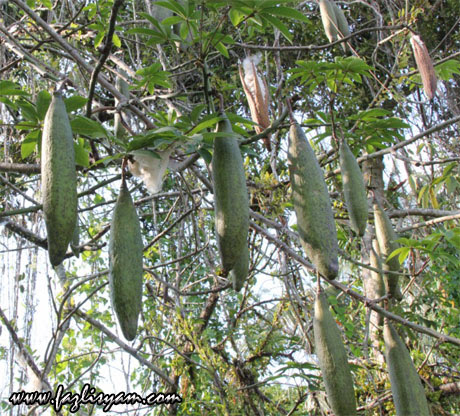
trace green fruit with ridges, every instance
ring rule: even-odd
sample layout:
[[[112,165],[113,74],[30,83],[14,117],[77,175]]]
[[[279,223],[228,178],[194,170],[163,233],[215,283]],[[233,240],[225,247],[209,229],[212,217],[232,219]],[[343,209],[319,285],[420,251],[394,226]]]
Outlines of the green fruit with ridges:
[[[79,244],[80,238],[79,239],[80,229],[79,225],[78,216],[77,219],[73,234],[72,239],[70,243],[70,247],[73,253],[76,257],[79,257],[80,252],[79,248]]]
[[[408,350],[396,331],[387,318],[385,318],[383,336],[384,334],[385,352],[385,356],[388,368],[390,379],[392,394],[397,416],[430,416],[430,412],[426,398],[425,392]]]
[[[338,252],[337,233],[327,187],[322,170],[310,145],[307,140],[303,131],[297,123],[293,123],[290,128],[288,154],[292,200],[296,214],[298,230],[302,245],[307,255],[321,275],[333,280],[337,275],[338,271]]]
[[[351,222],[352,228],[355,232],[361,236],[363,236],[365,232],[368,218],[368,205],[366,191],[363,176],[356,159],[350,149],[347,143],[343,140],[340,146],[339,152],[340,160],[340,167],[342,176],[344,196]]]
[[[383,261],[382,266],[384,273],[385,284],[387,293],[391,294],[395,299],[400,300],[403,298],[399,286],[399,276],[394,272],[399,272],[400,268],[400,264],[397,255],[388,260],[388,256],[400,246],[396,241],[398,238],[392,226],[390,219],[379,203],[375,200],[374,205],[374,216],[376,237],[379,245]]]
[[[372,248],[369,255],[370,266],[378,270],[379,271],[370,270],[370,275],[369,280],[365,282],[366,296],[371,299],[377,299],[382,297],[385,293],[385,289],[383,277],[383,272],[380,249],[377,240],[373,238],[372,243]],[[376,318],[376,323],[379,327],[383,323],[381,314],[375,314]],[[383,306],[382,304],[379,306]]]
[[[230,272],[235,266],[236,262],[240,261],[244,248],[247,244],[247,240],[249,225],[249,203],[243,161],[236,137],[231,135],[232,131],[231,125],[226,115],[222,113],[222,119],[218,122],[217,131],[224,134],[215,137],[212,161],[212,171],[215,206],[215,226],[222,265],[225,271]],[[241,263],[238,267],[244,268]]]
[[[348,22],[342,9],[337,6],[335,2],[331,0],[331,4],[334,11],[335,16],[337,24],[337,34],[339,39],[346,37],[350,35],[350,32]],[[346,43],[342,42],[341,46],[345,53],[347,48],[347,47]]]
[[[356,415],[356,404],[353,383],[346,352],[339,329],[329,309],[329,306],[324,293],[317,294],[314,307],[314,318],[313,322],[315,350],[317,355],[325,386],[329,405],[336,416],[349,416]]]
[[[121,116],[119,112],[116,112],[114,116],[114,135],[119,139],[125,139],[128,135],[126,130],[121,121]],[[124,79],[117,75],[116,80],[116,87],[119,92],[128,100],[130,95],[129,85]],[[116,97],[115,100],[115,106],[117,107],[120,102]]]
[[[246,244],[243,249],[241,256],[237,260],[233,268],[230,273],[232,278],[232,284],[235,291],[239,292],[244,285],[245,282],[248,275],[249,267],[249,250],[247,244]]]
[[[43,205],[44,218],[46,226],[49,256],[52,265],[57,266],[63,261],[74,232],[77,219],[77,178],[75,164],[74,146],[71,128],[64,101],[60,93],[55,91],[45,117],[42,136],[41,157],[41,164],[42,184],[41,188]]]
[[[133,340],[137,334],[138,318],[142,308],[143,253],[143,246],[138,216],[130,194],[123,180],[113,214],[111,226],[109,245],[109,281],[112,304],[124,336],[128,340]]]

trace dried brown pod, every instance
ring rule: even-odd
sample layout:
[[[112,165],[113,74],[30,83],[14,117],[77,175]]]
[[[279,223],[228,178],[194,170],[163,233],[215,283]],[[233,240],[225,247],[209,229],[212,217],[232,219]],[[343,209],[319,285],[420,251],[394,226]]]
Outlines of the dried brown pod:
[[[437,87],[437,79],[433,64],[427,49],[424,43],[421,39],[420,36],[412,34],[410,41],[413,50],[416,63],[418,69],[421,77],[424,90],[427,96],[430,100],[434,97]]]
[[[268,117],[269,107],[269,93],[267,84],[264,78],[257,72],[257,66],[261,60],[261,54],[246,57],[239,68],[240,78],[249,104],[252,120],[259,124],[254,128],[258,134],[270,126],[269,115]],[[270,151],[271,150],[270,135],[268,135],[263,139],[266,148]]]

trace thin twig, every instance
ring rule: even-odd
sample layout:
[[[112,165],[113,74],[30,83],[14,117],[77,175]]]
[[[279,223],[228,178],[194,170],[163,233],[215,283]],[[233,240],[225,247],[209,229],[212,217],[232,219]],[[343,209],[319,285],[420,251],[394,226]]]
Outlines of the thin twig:
[[[79,310],[75,312],[77,316],[86,321],[96,328],[98,329],[114,342],[119,345],[122,349],[135,358],[142,364],[151,370],[156,374],[163,380],[172,388],[175,390],[176,388],[174,381],[165,373],[159,368],[155,366],[138,353],[138,351],[127,344],[118,337],[107,328],[103,324],[96,320],[92,318],[88,315],[82,311]]]
[[[443,334],[433,330],[414,323],[388,311],[374,303],[374,301],[354,291],[336,280],[330,280],[323,277],[323,279],[333,286],[339,289],[362,303],[367,307],[377,312],[383,316],[400,323],[416,331],[438,339],[442,342],[446,342],[455,345],[460,346],[460,339]],[[294,259],[314,274],[316,270],[312,264],[307,261],[290,248],[289,246],[272,235],[264,229],[252,221],[251,220],[250,226],[273,242],[282,249]]]

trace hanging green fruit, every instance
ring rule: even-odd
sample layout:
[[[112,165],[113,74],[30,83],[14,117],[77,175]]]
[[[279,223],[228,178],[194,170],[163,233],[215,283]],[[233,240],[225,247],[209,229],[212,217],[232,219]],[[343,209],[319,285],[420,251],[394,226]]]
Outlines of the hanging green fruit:
[[[243,276],[243,270],[247,270],[248,255],[246,257],[249,222],[249,203],[243,162],[237,140],[232,134],[232,127],[226,115],[222,113],[222,119],[218,122],[217,132],[224,134],[215,137],[212,164],[212,171],[215,205],[215,223],[217,238],[223,269],[229,273],[238,264],[236,273],[239,282],[236,286],[240,286]]]
[[[342,140],[339,151],[340,159],[340,166],[342,177],[344,196],[351,222],[352,228],[358,235],[363,236],[366,229],[368,217],[368,206],[366,190],[362,173],[357,161],[345,140]]]
[[[43,205],[43,210],[47,233],[48,249],[50,261],[53,266],[59,265],[63,260],[73,236],[77,220],[77,180],[72,132],[64,101],[61,93],[55,91],[45,117],[42,136],[41,157],[41,164],[42,184],[41,188]]]
[[[109,280],[112,304],[124,336],[128,340],[133,340],[137,334],[138,318],[142,308],[143,255],[143,246],[138,216],[129,191],[123,178],[118,198],[116,202],[111,224],[109,247]]]
[[[313,323],[315,348],[322,374],[326,390],[328,402],[332,410],[336,416],[351,416],[356,415],[356,403],[353,382],[348,362],[347,355],[340,332],[334,319],[329,309],[329,305],[323,292],[316,296],[314,308],[314,318]]]
[[[384,332],[385,356],[388,368],[390,379],[392,394],[397,416],[430,416],[430,412],[428,406],[425,393],[418,374],[408,350],[396,331],[386,317],[384,323]]]
[[[307,255],[316,267],[320,274],[330,279],[334,279],[338,273],[338,252],[337,233],[327,187],[322,170],[310,145],[307,140],[303,131],[295,121],[291,126],[289,136],[288,156],[293,205],[296,213],[298,230],[302,245]]]

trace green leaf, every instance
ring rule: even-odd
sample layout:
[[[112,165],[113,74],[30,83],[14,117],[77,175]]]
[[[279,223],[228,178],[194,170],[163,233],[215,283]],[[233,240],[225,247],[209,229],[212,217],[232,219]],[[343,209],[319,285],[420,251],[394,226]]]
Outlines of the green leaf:
[[[286,25],[280,21],[280,20],[273,16],[269,14],[264,13],[260,13],[260,15],[263,19],[267,20],[270,24],[277,28],[289,42],[290,43],[292,43],[292,35]]]
[[[252,126],[257,125],[257,123],[249,119],[247,119],[234,113],[226,113],[228,119],[231,121],[232,125],[239,122],[247,126]]]
[[[65,99],[65,103],[67,112],[69,113],[77,110],[85,106],[87,102],[87,98],[77,95],[75,95]]]
[[[97,49],[101,44],[105,36],[105,31],[99,31],[101,32],[97,32],[97,33],[94,40],[94,48]]]
[[[227,48],[220,42],[215,45],[216,48],[224,57],[229,58],[229,54]]]
[[[121,158],[124,157],[124,154],[120,153],[116,153],[118,154],[108,156],[95,162],[94,165],[97,165],[102,164],[105,166],[107,166],[112,160],[116,160]]]
[[[40,0],[40,1],[43,5],[44,6],[49,10],[52,10],[53,6],[52,2],[50,1],[52,0]]]
[[[400,247],[395,250],[387,257],[387,261],[393,258],[394,257],[399,256],[398,259],[400,264],[402,264],[410,253],[410,247]]]
[[[26,120],[29,121],[33,122],[37,122],[40,120],[39,119],[35,106],[29,102],[24,100],[22,100],[17,102],[17,104],[21,110],[22,117]]]
[[[35,122],[27,121],[24,121],[17,123],[15,126],[16,129],[21,131],[25,131],[33,129],[37,127],[37,123]]]
[[[161,6],[173,11],[174,12],[181,16],[186,17],[186,12],[182,5],[174,0],[170,0],[166,1],[158,1],[154,4]]]
[[[195,124],[199,117],[206,107],[204,104],[200,104],[196,106],[195,106],[190,114],[190,120]]]
[[[107,133],[103,126],[99,123],[91,119],[87,118],[83,116],[76,116],[71,122],[71,126],[73,133],[94,138],[108,137]]]
[[[182,17],[178,16],[171,16],[169,17],[164,19],[161,23],[166,26],[170,26],[183,22],[184,20]]]
[[[138,34],[145,35],[163,40],[163,37],[161,36],[157,30],[143,27],[137,27],[135,28],[130,29],[126,32],[129,34]]]
[[[186,22],[184,22],[180,25],[179,34],[182,40],[186,40],[189,33],[189,28]]]
[[[380,108],[373,108],[375,109],[366,110],[358,112],[357,114],[349,117],[351,119],[355,120],[372,121],[380,117],[382,117],[390,114],[389,110],[385,110]]]
[[[212,155],[208,150],[203,147],[202,147],[197,150],[197,151],[200,156],[204,159],[207,164],[210,164],[212,160]]]
[[[150,22],[150,23],[156,27],[161,30],[161,26],[159,23],[159,21],[152,16],[147,13],[143,12],[139,12],[139,15]]]
[[[0,81],[0,95],[2,96],[9,95],[28,95],[30,94],[26,93],[20,89],[18,85],[11,81],[3,80],[5,81]],[[16,91],[20,93],[16,94]]]
[[[85,167],[89,167],[90,163],[89,162],[89,152],[85,147],[85,140],[82,138],[78,138],[78,142],[74,142],[75,158],[76,164]]]
[[[302,21],[306,23],[309,23],[309,19],[304,15],[300,12],[295,9],[287,7],[281,6],[277,7],[272,7],[264,8],[263,11],[271,14],[272,15],[286,17]]]
[[[435,66],[435,70],[437,75],[441,80],[450,81],[453,77],[454,74],[460,75],[460,60],[451,59],[447,61]]]
[[[220,117],[213,117],[210,119],[208,119],[200,123],[189,132],[190,137],[191,136],[205,129],[215,125],[220,119]]]
[[[51,101],[51,95],[48,91],[44,90],[43,90],[39,92],[37,96],[36,109],[39,120],[44,120],[47,111],[50,103]]]
[[[244,20],[245,16],[245,14],[240,12],[238,9],[232,8],[229,12],[229,17],[233,25],[236,27]]]
[[[28,134],[22,142],[21,145],[21,159],[25,159],[34,152],[37,146],[40,132],[40,130],[34,130]]]
[[[112,38],[112,42],[115,47],[120,48],[121,48],[121,41],[119,37],[116,33],[114,33]]]

